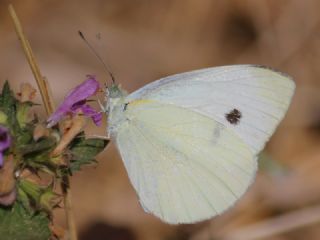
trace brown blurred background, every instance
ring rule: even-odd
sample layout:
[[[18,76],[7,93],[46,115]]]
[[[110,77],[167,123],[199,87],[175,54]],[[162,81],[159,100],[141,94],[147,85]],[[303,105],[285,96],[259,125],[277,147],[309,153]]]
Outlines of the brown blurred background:
[[[102,84],[107,78],[102,67],[88,50],[77,34],[78,29],[83,31],[102,57],[110,66],[118,82],[129,91],[133,91],[149,82],[170,74],[211,66],[249,63],[267,65],[292,75],[296,82],[297,90],[288,114],[267,146],[256,182],[238,204],[224,214],[211,220],[193,225],[170,226],[143,212],[129,181],[118,153],[112,143],[99,157],[99,165],[87,168],[73,177],[72,188],[76,220],[81,240],[119,239],[156,240],[201,240],[224,239],[242,240],[259,239],[285,240],[290,239],[320,239],[320,68],[320,1],[314,0],[224,0],[93,0],[89,1],[79,0],[60,1],[46,0],[39,1],[33,0],[24,1],[11,0],[19,15],[43,73],[50,82],[56,102],[60,102],[67,91],[83,80],[86,74],[95,74]],[[7,11],[8,1],[0,0],[0,84],[7,78],[16,90],[21,82],[35,83],[16,36]],[[64,226],[64,212],[57,209],[55,221]],[[89,132],[104,135],[105,127],[99,128],[91,126]]]

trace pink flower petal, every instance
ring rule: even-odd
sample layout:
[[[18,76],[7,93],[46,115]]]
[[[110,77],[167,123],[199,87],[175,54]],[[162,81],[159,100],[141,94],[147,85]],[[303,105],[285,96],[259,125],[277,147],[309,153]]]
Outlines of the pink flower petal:
[[[0,125],[0,167],[2,167],[3,163],[3,159],[4,157],[3,152],[10,147],[11,143],[11,138],[9,134],[9,130],[5,127]]]
[[[82,110],[83,114],[87,116],[92,118],[93,122],[98,126],[100,126],[102,122],[102,113],[100,112],[98,112],[89,105],[85,104],[87,105],[83,105],[80,109]]]
[[[98,81],[93,77],[95,76],[88,75],[88,79],[86,80],[68,93],[64,100],[57,109],[48,119],[48,123],[47,127],[49,128],[53,126],[59,122],[63,117],[69,113],[73,113],[76,109],[81,108],[85,103],[86,99],[94,95],[98,90],[100,86]]]

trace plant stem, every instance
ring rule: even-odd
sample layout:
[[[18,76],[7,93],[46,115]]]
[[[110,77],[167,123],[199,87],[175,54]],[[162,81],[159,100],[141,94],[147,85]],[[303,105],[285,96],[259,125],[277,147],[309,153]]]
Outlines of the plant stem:
[[[25,54],[33,74],[38,86],[45,108],[47,115],[51,115],[54,111],[55,108],[50,89],[49,84],[46,80],[42,75],[39,68],[28,40],[24,34],[22,26],[16,13],[13,6],[10,4],[8,8],[9,12],[14,24],[16,32],[20,41]],[[63,184],[61,184],[64,196],[64,201],[67,223],[69,231],[69,240],[77,240],[77,234],[75,222],[73,217],[70,188],[69,177],[70,176],[66,176]]]
[[[12,5],[10,4],[8,8],[9,10],[10,15],[14,23],[15,29],[20,41],[25,54],[31,69],[35,78],[40,91],[41,96],[47,113],[49,115],[53,113],[54,109],[53,102],[49,94],[47,85],[41,74],[40,70],[37,64],[33,53],[29,43],[23,31],[23,29],[14,9]]]
[[[68,175],[67,174],[64,178],[64,180],[61,184],[64,196],[64,203],[66,214],[67,221],[68,225],[69,233],[69,239],[72,240],[76,240],[78,239],[77,235],[76,226],[72,212],[72,199],[70,189],[70,179]]]

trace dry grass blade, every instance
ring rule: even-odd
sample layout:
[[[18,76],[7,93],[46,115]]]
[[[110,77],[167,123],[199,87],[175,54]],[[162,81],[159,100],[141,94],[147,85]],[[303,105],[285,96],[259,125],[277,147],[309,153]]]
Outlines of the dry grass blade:
[[[51,100],[48,90],[48,87],[45,81],[42,76],[39,68],[37,64],[33,53],[29,43],[23,31],[23,29],[14,9],[12,5],[9,5],[8,9],[11,17],[14,23],[15,29],[16,31],[22,46],[25,54],[38,85],[43,102],[47,113],[49,116],[54,111],[52,98]]]
[[[48,83],[42,75],[39,68],[30,45],[23,31],[23,29],[18,17],[12,5],[9,5],[8,9],[11,17],[14,23],[15,28],[25,54],[29,64],[37,83],[47,114],[48,116],[54,112],[54,104],[51,95],[50,88]],[[69,185],[64,184],[63,187],[66,216],[69,230],[70,231],[69,235],[69,240],[77,240],[77,233],[72,211],[72,206]],[[67,181],[69,184],[69,180],[67,176]]]

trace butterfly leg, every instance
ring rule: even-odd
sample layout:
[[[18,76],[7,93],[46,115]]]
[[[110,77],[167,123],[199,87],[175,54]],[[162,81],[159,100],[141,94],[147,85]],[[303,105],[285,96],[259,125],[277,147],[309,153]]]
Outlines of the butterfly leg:
[[[101,111],[102,112],[106,113],[107,111],[107,107],[103,105],[99,99],[98,98],[98,103],[100,107]]]
[[[107,140],[111,141],[109,140],[111,140],[109,136],[105,136],[93,134],[94,135],[89,135],[88,138],[97,138]]]

